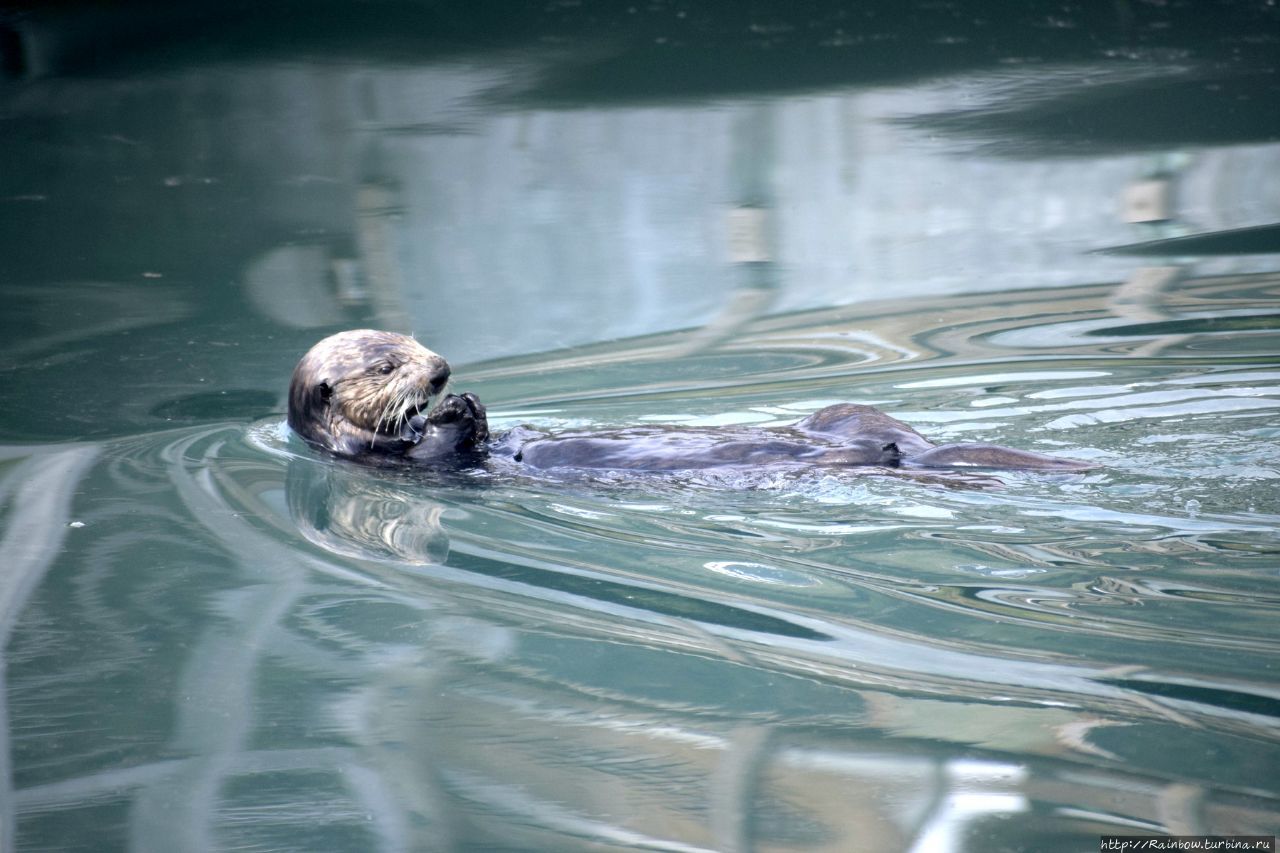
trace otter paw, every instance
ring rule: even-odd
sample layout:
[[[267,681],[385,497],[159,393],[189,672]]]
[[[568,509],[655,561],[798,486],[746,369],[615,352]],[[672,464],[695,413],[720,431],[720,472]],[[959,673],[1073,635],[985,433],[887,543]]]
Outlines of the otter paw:
[[[432,459],[445,457],[458,451],[474,449],[488,439],[489,435],[485,408],[474,394],[449,395],[442,399],[435,408],[425,415],[418,415],[408,421],[402,434],[413,437],[415,445],[409,452],[410,457],[421,459]]]
[[[465,429],[472,433],[475,442],[487,440],[489,436],[486,410],[477,396],[471,393],[460,395],[450,395],[443,399],[425,418],[422,426],[450,426]],[[411,419],[410,424],[413,427],[415,419]]]
[[[425,424],[429,426],[440,426],[451,425],[472,418],[471,409],[463,398],[456,395],[448,395],[437,404],[425,417]]]
[[[475,433],[474,439],[477,443],[487,441],[489,437],[489,430],[487,420],[487,410],[475,394],[469,392],[463,394],[462,398],[469,408],[471,416],[474,421]]]

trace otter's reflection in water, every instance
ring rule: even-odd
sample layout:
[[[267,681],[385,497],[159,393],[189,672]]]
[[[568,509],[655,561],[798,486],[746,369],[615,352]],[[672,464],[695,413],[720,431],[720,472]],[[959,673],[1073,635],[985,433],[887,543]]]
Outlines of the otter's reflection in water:
[[[415,565],[431,565],[445,562],[449,553],[449,541],[442,524],[443,506],[425,498],[419,485],[397,479],[391,472],[371,472],[353,464],[335,461],[330,464],[315,464],[312,460],[294,459],[288,466],[286,493],[290,511],[300,533],[310,541],[331,553],[367,560],[393,560]]]

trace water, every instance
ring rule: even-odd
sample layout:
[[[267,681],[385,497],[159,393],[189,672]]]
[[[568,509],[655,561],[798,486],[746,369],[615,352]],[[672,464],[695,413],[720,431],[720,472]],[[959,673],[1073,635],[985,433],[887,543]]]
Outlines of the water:
[[[0,325],[0,442],[1,846],[21,850],[742,850],[1089,851],[1104,833],[1276,834],[1280,826],[1280,488],[1280,251],[1269,228],[1280,218],[1271,6],[1225,6],[1212,29],[1190,37],[1186,10],[1119,6],[1116,21],[1048,7],[988,30],[944,4],[875,24],[761,5],[753,19],[653,5],[432,20],[440,40],[422,39],[403,8],[376,25],[340,6],[295,31],[269,16],[251,33],[214,15],[193,38],[178,13],[147,18],[147,51],[85,51],[85,32],[137,32],[141,19],[75,9],[1,18],[7,80],[0,83]],[[837,400],[879,405],[937,440],[985,440],[1098,463],[1086,474],[1006,473],[946,481],[794,467],[659,474],[537,473],[505,461],[460,472],[376,472],[321,457],[288,434],[283,393],[296,357],[327,332],[366,324],[410,331],[454,363],[454,388],[479,393],[496,428],[783,425]]]

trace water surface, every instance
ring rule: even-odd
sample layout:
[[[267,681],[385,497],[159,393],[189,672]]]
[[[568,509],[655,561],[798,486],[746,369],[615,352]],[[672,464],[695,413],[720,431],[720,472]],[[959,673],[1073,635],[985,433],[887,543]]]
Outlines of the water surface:
[[[632,11],[562,5],[540,16],[435,23],[436,42],[393,15],[376,27],[353,12],[281,36],[268,16],[253,35],[215,15],[190,39],[185,18],[154,14],[148,51],[80,53],[81,35],[107,23],[72,8],[0,19],[25,52],[3,63],[0,181],[0,498],[2,844],[20,850],[917,850],[1091,851],[1103,833],[1275,834],[1280,827],[1280,425],[1279,159],[1268,6],[1227,3],[1215,29],[1191,32],[1185,10],[1136,7],[1112,21],[1055,9],[991,29],[959,6],[921,7],[912,26],[760,7],[752,21],[654,4]],[[466,470],[372,471],[326,458],[301,444],[284,426],[284,389],[296,358],[324,333],[365,324],[411,332],[454,363],[454,389],[479,393],[495,428],[784,425],[838,400],[878,405],[938,441],[991,441],[1097,463],[1085,474],[1000,473],[947,479],[790,467],[656,474],[533,472],[504,461]]]

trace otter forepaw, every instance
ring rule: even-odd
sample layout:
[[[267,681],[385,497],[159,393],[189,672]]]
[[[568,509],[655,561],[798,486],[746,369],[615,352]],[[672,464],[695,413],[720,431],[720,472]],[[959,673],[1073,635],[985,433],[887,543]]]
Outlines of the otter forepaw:
[[[464,399],[456,395],[448,395],[437,404],[425,417],[425,424],[429,426],[441,426],[453,424],[471,417],[471,410]]]
[[[425,415],[420,414],[412,418],[406,423],[403,434],[407,437],[412,436],[416,443],[409,453],[411,457],[419,459],[440,458],[459,451],[474,449],[488,439],[489,435],[485,408],[474,394],[450,395],[441,400],[437,406]]]
[[[424,419],[423,426],[435,425],[440,426],[450,425],[468,430],[476,442],[487,440],[489,436],[486,409],[475,394],[467,393],[460,396],[450,395],[443,399]]]
[[[475,394],[468,392],[463,394],[462,398],[470,409],[471,416],[474,421],[474,428],[475,432],[474,439],[476,443],[487,441],[490,435],[487,420],[487,410]]]

